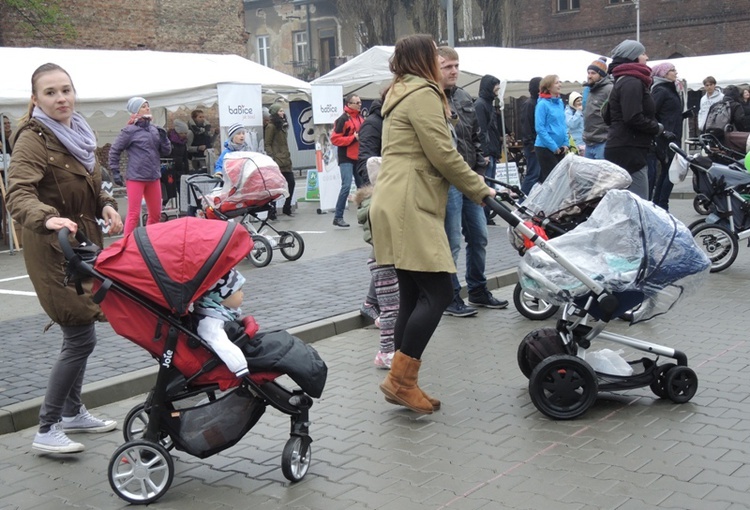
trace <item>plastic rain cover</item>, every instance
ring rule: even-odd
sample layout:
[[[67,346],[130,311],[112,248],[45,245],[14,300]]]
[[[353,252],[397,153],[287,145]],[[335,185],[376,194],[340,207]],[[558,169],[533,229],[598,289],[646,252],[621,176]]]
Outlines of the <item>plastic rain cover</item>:
[[[224,181],[223,186],[212,191],[207,197],[210,206],[217,208],[223,212],[227,212],[240,208],[264,205],[282,196],[289,197],[286,180],[280,171],[279,167],[270,156],[252,152],[237,151],[227,153],[223,161],[223,171]]]
[[[557,249],[570,262],[614,294],[626,291],[637,291],[643,294],[645,300],[634,314],[633,323],[646,320],[669,310],[681,297],[694,294],[711,268],[709,259],[696,245],[690,232],[685,225],[662,209],[625,190],[613,190],[606,194],[587,221],[569,232],[546,243]],[[534,296],[562,306],[589,293],[589,289],[536,245],[526,253],[519,266],[519,280],[523,288]]]

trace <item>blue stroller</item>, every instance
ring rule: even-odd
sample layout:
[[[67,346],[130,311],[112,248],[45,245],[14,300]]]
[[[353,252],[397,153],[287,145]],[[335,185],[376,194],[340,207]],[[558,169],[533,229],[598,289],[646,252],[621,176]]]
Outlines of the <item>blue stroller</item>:
[[[595,401],[599,391],[611,391],[648,387],[658,396],[680,403],[689,401],[695,394],[698,384],[697,374],[687,366],[687,356],[680,350],[613,333],[603,331],[611,319],[626,316],[634,323],[647,320],[670,310],[680,298],[695,292],[708,271],[711,262],[697,247],[688,228],[661,209],[624,190],[611,190],[605,195],[588,220],[569,232],[548,241],[541,238],[504,204],[490,199],[485,202],[518,232],[528,237],[536,245],[526,252],[519,267],[519,279],[524,291],[548,302],[566,307],[555,328],[541,328],[529,333],[519,345],[517,360],[522,373],[529,378],[529,391],[532,402],[540,412],[554,419],[571,419],[583,415]],[[625,367],[616,373],[599,369],[598,357],[588,351],[595,339],[606,340],[657,356],[626,362],[620,358]],[[659,357],[671,358],[675,362],[659,363]]]

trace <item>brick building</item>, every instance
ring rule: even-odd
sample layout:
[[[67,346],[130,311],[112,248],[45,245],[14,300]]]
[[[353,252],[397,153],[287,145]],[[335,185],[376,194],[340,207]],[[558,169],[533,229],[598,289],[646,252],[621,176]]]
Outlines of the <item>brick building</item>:
[[[246,55],[246,35],[244,31],[244,13],[242,0],[133,0],[126,2],[118,2],[99,0],[57,0],[60,9],[70,21],[75,33],[71,37],[60,33],[59,26],[45,26],[41,23],[39,31],[30,31],[23,14],[0,1],[0,46],[28,47],[37,46],[48,47],[87,48],[128,50],[133,49]]]

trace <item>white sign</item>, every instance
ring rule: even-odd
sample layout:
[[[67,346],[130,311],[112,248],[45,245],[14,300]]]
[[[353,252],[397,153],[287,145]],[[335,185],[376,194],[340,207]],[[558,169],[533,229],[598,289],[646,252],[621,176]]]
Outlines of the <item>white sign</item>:
[[[496,165],[496,169],[495,178],[510,185],[520,186],[520,180],[517,166],[515,162],[498,162]]]
[[[217,85],[219,109],[219,120],[221,126],[226,127],[236,123],[242,124],[244,126],[262,126],[263,117],[262,114],[262,89],[260,84],[247,84],[221,83]]]
[[[337,118],[344,113],[343,104],[343,87],[339,85],[312,85],[312,98],[313,118],[314,124],[333,124]]]

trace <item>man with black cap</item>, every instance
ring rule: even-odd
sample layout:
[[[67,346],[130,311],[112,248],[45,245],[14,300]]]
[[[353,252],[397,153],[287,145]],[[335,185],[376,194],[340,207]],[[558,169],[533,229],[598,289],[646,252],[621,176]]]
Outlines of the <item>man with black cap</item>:
[[[625,40],[613,49],[609,71],[615,80],[603,118],[610,125],[605,150],[605,158],[627,170],[631,176],[632,180],[629,190],[644,199],[648,200],[647,156],[655,136],[663,134],[664,128],[657,121],[655,115],[655,105],[649,90],[652,83],[651,70],[645,63],[649,60],[644,47],[639,41]],[[664,132],[664,137],[674,139],[674,134]]]
[[[600,57],[587,67],[588,83],[587,81],[588,93],[584,108],[584,123],[583,140],[586,146],[585,157],[592,159],[604,159],[604,150],[609,128],[602,118],[601,113],[601,105],[609,98],[613,85],[612,77],[607,74],[607,63],[605,57]]]

